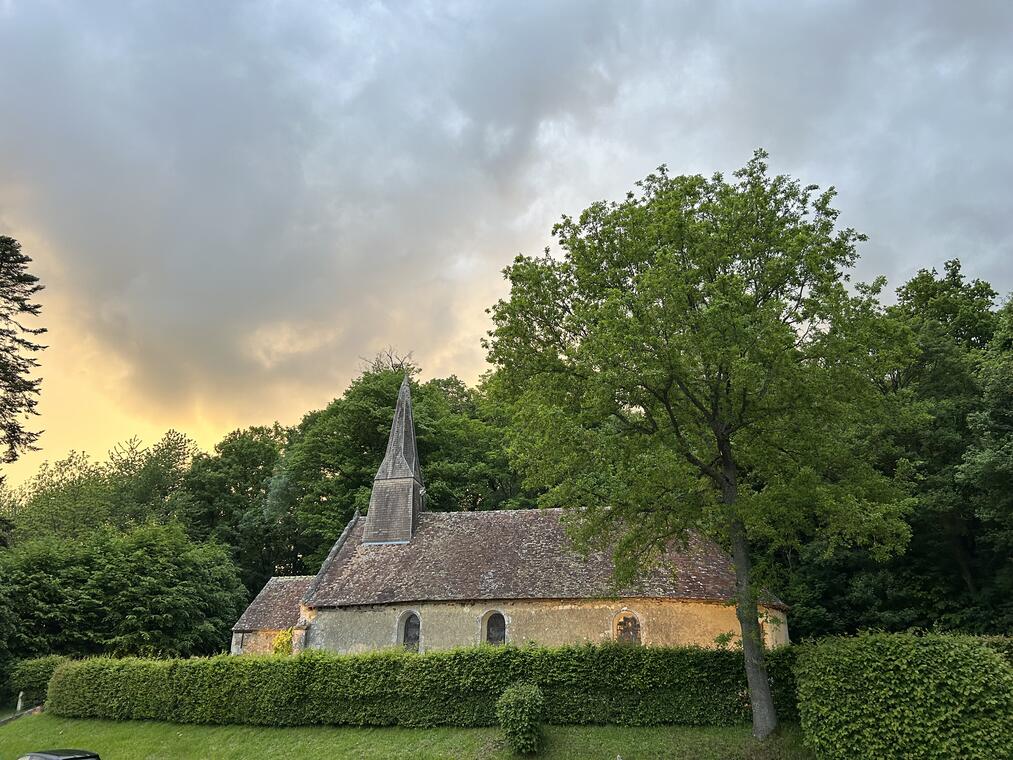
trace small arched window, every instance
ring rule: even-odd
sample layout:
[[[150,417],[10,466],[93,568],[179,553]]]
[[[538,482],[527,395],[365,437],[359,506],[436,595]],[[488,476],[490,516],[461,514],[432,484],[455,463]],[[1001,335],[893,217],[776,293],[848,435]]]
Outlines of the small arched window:
[[[641,644],[641,629],[640,622],[636,615],[631,612],[622,612],[615,618],[615,638],[617,642],[621,643],[637,645]]]
[[[488,616],[486,623],[486,642],[493,645],[503,645],[506,641],[506,625],[504,616],[500,612],[495,612]]]
[[[408,650],[417,652],[419,648],[420,632],[420,619],[415,613],[411,613],[404,619],[402,631],[402,640],[404,648]]]

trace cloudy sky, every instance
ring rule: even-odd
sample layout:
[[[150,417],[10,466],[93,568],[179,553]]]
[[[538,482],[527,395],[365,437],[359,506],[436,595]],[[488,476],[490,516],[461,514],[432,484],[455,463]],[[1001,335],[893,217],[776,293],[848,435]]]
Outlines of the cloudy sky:
[[[485,308],[505,291],[499,272],[517,252],[536,253],[549,242],[551,222],[600,198],[617,198],[661,162],[677,173],[735,169],[760,145],[771,151],[772,169],[839,190],[844,222],[869,234],[858,275],[886,274],[895,285],[917,270],[960,256],[967,272],[1013,289],[1013,8],[1010,2],[562,2],[129,2],[0,0],[0,232],[20,239],[47,287],[43,299],[48,338],[41,405],[44,450],[7,470],[14,481],[73,447],[98,454],[133,434],[151,442],[171,426],[209,446],[231,428],[275,420],[290,423],[339,394],[365,357],[386,346],[413,352],[427,376],[455,373],[472,382],[484,368]]]

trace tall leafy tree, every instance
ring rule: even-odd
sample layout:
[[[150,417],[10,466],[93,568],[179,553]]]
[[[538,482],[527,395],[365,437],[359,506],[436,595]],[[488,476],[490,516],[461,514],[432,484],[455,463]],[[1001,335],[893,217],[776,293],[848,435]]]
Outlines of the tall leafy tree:
[[[17,504],[12,508],[15,540],[21,541],[48,536],[67,538],[87,534],[102,526],[126,528],[152,521],[167,522],[173,520],[177,509],[176,500],[197,449],[193,441],[181,433],[170,431],[152,446],[142,446],[136,438],[116,446],[105,461],[95,461],[84,453],[74,452],[54,463],[45,463],[30,481],[11,496]]]
[[[901,516],[907,505],[898,484],[873,469],[848,423],[878,403],[875,385],[887,336],[873,286],[850,293],[846,282],[862,235],[838,225],[832,190],[819,193],[785,176],[769,176],[762,151],[732,178],[651,174],[621,203],[594,203],[576,219],[565,217],[554,229],[560,256],[520,257],[506,270],[511,295],[493,307],[489,352],[517,406],[511,447],[530,484],[548,489],[544,502],[570,506],[569,523],[580,545],[612,546],[620,578],[628,578],[692,529],[705,531],[729,546],[736,570],[736,604],[756,737],[765,738],[777,725],[760,635],[753,543],[795,546],[818,529],[838,541],[865,542],[886,551],[902,546],[907,534]]]
[[[295,538],[292,520],[269,519],[266,507],[271,481],[280,457],[286,431],[277,425],[271,427],[254,427],[232,432],[216,445],[210,454],[198,453],[184,477],[180,493],[175,501],[175,509],[196,540],[212,539],[230,547],[248,592],[256,593],[273,574],[290,569]]]
[[[987,607],[990,631],[1007,633],[1013,626],[1013,301],[1008,301],[996,319],[996,329],[982,362],[979,378],[982,388],[982,403],[980,409],[970,416],[969,422],[972,438],[957,476],[960,483],[970,489],[975,518],[980,522],[981,528],[978,533],[977,558],[982,577],[988,580],[982,591],[982,603]]]
[[[27,428],[27,418],[38,413],[36,409],[41,379],[32,376],[39,364],[34,355],[44,348],[35,338],[45,332],[45,328],[28,325],[25,320],[39,316],[42,308],[34,299],[43,288],[37,277],[27,270],[32,259],[22,252],[19,241],[6,236],[0,236],[0,450],[0,461],[8,463],[15,461],[23,451],[34,449],[40,433]]]

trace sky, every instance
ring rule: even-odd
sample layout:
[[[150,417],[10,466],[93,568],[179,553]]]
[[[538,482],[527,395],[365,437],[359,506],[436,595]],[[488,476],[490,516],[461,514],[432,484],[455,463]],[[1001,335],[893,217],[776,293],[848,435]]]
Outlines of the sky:
[[[894,287],[916,272],[958,256],[966,271],[1008,294],[1013,282],[1013,2],[564,2],[171,2],[0,0],[0,233],[18,238],[46,287],[41,297],[48,348],[42,356],[41,450],[4,470],[13,484],[72,449],[103,453],[133,435],[151,443],[169,428],[185,431],[207,449],[231,429],[275,421],[290,424],[339,395],[367,359],[386,347],[412,353],[427,377],[455,374],[471,383],[487,368],[480,340],[490,325],[485,309],[507,292],[500,271],[519,253],[536,254],[551,243],[551,224],[599,199],[617,199],[661,163],[675,173],[732,172],[760,146],[771,152],[771,170],[838,190],[843,223],[868,234],[855,277],[886,275]]]

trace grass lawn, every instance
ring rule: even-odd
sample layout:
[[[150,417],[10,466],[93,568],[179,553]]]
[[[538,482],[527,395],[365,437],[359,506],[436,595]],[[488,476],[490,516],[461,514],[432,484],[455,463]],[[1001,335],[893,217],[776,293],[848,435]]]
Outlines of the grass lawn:
[[[262,728],[243,726],[213,727],[162,723],[71,720],[42,715],[23,718],[0,728],[0,758],[6,760],[26,751],[58,747],[83,748],[98,752],[104,760],[148,760],[167,758],[178,760],[236,760],[254,758],[265,760],[299,757],[344,757],[370,759],[409,757],[416,759],[455,758],[511,758],[511,753],[502,745],[498,729],[429,729],[312,727],[308,728]],[[790,729],[761,747],[750,738],[748,726],[729,728],[685,728],[547,727],[545,750],[537,757],[548,758],[668,758],[675,760],[808,760],[811,756],[803,751],[797,730]]]

